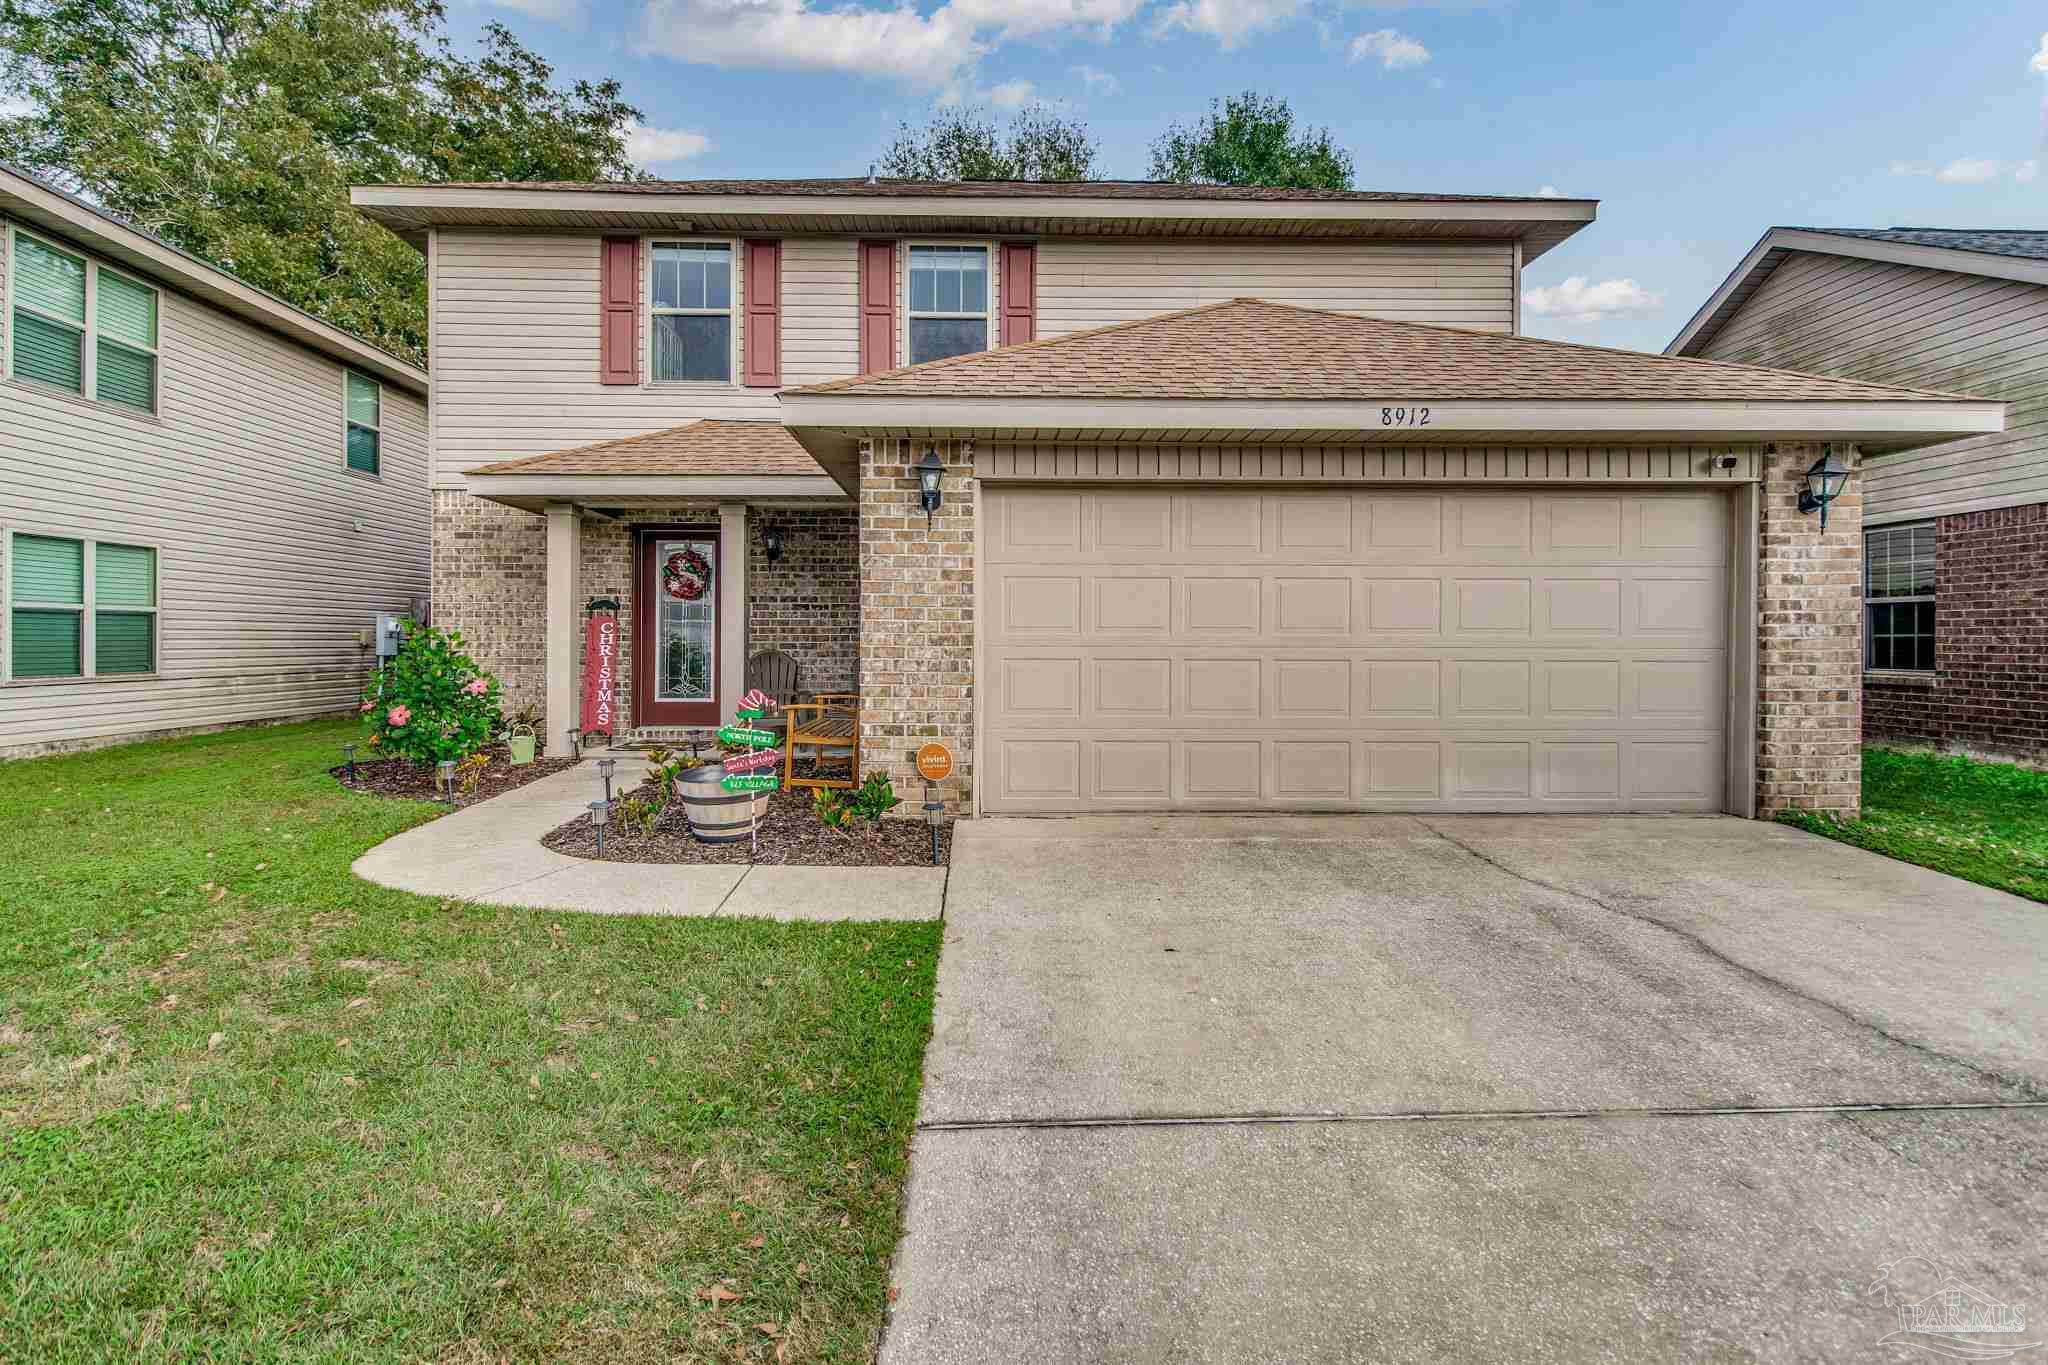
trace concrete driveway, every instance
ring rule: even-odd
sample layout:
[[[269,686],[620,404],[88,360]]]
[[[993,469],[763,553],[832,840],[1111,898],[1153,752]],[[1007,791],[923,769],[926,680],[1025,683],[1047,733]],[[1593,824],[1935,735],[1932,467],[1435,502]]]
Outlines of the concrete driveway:
[[[1766,823],[1681,817],[1138,817],[968,822],[957,830],[936,1016],[884,1363],[1906,1357],[1894,1304],[1930,1293],[1948,1276],[2048,1322],[2048,908]],[[1975,1338],[2006,1347],[2042,1341],[2038,1331]]]

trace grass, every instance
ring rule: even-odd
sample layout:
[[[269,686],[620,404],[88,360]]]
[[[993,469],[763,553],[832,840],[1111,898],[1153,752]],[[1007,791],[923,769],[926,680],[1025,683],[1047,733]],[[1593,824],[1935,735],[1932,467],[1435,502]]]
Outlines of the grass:
[[[435,808],[346,792],[324,774],[352,727],[323,721],[0,765],[0,1360],[438,1361],[867,1360],[878,1335],[933,993],[938,926],[837,925],[592,917],[486,907],[383,891],[349,875],[352,858]]]
[[[1813,813],[1788,814],[1784,819],[1819,834],[2038,901],[2048,902],[2048,774],[2009,765],[1924,753],[1868,748],[1864,753],[1862,818],[1846,822]]]

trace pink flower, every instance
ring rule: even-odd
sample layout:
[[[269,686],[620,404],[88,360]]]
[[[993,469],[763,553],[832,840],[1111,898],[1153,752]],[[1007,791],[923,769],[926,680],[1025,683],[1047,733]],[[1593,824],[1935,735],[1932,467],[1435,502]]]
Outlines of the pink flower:
[[[395,728],[400,728],[406,725],[410,719],[410,709],[403,704],[391,707],[387,714],[387,722]]]
[[[369,700],[364,700],[360,705],[359,710],[359,714],[368,714],[373,708],[374,703]]]
[[[469,682],[464,690],[472,696],[481,696],[486,694],[490,686],[486,679],[479,677]]]

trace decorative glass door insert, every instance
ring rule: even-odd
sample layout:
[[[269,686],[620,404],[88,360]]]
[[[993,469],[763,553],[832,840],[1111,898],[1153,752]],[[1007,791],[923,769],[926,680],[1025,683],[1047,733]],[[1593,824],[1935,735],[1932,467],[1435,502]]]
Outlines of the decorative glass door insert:
[[[642,648],[636,648],[639,697],[635,707],[637,724],[658,726],[715,724],[718,719],[718,626],[717,617],[719,542],[715,532],[680,530],[642,533],[641,609],[637,614]]]

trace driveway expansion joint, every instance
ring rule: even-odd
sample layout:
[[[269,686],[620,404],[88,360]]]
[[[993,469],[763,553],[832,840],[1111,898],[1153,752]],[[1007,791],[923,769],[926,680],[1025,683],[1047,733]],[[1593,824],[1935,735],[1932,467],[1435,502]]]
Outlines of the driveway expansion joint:
[[[1125,1116],[1080,1116],[1076,1117],[921,1121],[914,1126],[917,1133],[1223,1126],[1290,1126],[1383,1123],[1517,1122],[1590,1119],[1701,1118],[1968,1112],[2002,1110],[2048,1112],[2048,1100],[1936,1101],[1837,1103],[1770,1106],[1668,1106],[1471,1111],[1440,1110]]]

